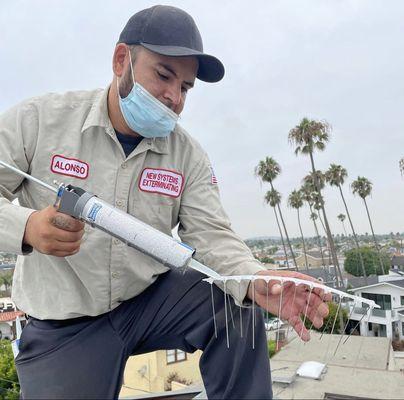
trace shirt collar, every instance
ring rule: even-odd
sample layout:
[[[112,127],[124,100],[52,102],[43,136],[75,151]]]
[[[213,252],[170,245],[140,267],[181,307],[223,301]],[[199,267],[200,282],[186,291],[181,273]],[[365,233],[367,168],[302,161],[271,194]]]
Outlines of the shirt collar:
[[[93,103],[84,123],[81,132],[84,134],[92,130],[88,128],[97,126],[104,128],[106,133],[112,137],[116,137],[116,135],[108,114],[108,96],[110,85],[106,88],[98,92],[94,99]],[[146,142],[147,149],[160,154],[168,154],[168,142],[169,138],[156,138],[152,139],[146,138],[141,142]],[[174,134],[175,128],[174,130],[170,135]]]

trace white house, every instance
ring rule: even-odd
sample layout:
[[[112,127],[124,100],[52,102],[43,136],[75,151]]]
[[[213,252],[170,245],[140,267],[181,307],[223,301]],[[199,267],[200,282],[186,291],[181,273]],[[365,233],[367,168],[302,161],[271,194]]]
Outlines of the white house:
[[[387,337],[391,339],[397,339],[404,340],[404,279],[398,279],[394,278],[389,280],[384,280],[379,278],[379,283],[369,285],[356,288],[351,290],[355,295],[363,297],[375,301],[381,308],[372,310],[371,315],[363,316],[368,310],[357,303],[352,311],[352,305],[350,305],[350,313],[351,327],[360,321],[360,334],[363,336],[376,336]]]

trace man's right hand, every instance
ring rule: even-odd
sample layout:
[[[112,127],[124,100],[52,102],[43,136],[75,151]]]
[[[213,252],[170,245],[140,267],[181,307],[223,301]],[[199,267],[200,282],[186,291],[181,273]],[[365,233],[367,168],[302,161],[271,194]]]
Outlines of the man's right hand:
[[[23,243],[31,246],[41,253],[60,257],[64,257],[74,255],[79,251],[81,242],[84,232],[84,223],[65,214],[58,212],[52,205],[42,210],[33,212],[28,219],[25,229]]]

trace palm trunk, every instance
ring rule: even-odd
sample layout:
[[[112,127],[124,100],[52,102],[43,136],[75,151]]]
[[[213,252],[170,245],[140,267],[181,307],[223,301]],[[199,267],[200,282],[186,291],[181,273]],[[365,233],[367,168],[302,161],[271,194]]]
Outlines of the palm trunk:
[[[320,252],[323,265],[323,270],[325,267],[325,261],[322,249],[321,240],[321,236],[320,238],[316,222],[313,218],[313,223],[314,225],[317,238]],[[309,202],[310,212],[312,214],[313,214],[313,210],[312,207]]]
[[[328,259],[328,266],[329,268],[332,263],[331,256],[331,249],[328,241],[327,239],[327,243]],[[318,210],[317,209],[317,214],[323,228],[326,235],[327,237],[327,231],[323,221],[321,217],[320,211]]]
[[[321,197],[321,193],[319,185],[315,168],[313,156],[312,152],[309,153],[310,156],[311,164],[314,178],[317,191],[320,195],[321,201],[321,207],[325,224],[328,241],[330,245],[333,261],[333,263],[336,269],[337,286],[341,287],[345,287],[341,271],[340,269],[336,252],[327,217],[325,211],[324,202]],[[337,276],[337,271],[339,276]],[[338,279],[340,281],[338,284]]]
[[[345,199],[343,194],[341,185],[338,185],[340,192],[344,205],[348,218],[352,232],[354,237],[354,241],[357,249],[360,260],[362,272],[365,279],[365,283],[367,286],[367,276],[362,255],[359,244],[350,215]]]
[[[341,221],[343,228],[344,233],[347,238],[348,238],[348,236],[345,226],[344,221]]]
[[[279,214],[284,230],[287,240],[289,248],[291,252],[292,257],[295,265],[296,270],[298,270],[298,268],[295,257],[290,241],[286,227],[283,217],[280,207],[279,203],[278,202],[277,206]],[[274,189],[272,182],[270,182],[271,188],[273,191]]]
[[[384,276],[385,272],[383,262],[381,256],[379,247],[377,242],[375,236],[371,220],[367,204],[365,198],[363,198],[368,218],[370,225],[373,238],[374,242],[375,242],[376,250],[378,254],[379,259],[383,274]]]
[[[297,207],[298,223],[301,235],[303,246],[305,260],[306,266],[306,270],[309,271],[308,264],[306,249],[305,241],[304,238],[301,226],[300,217],[299,207],[298,209]]]
[[[277,208],[273,207],[275,215],[276,220],[278,227],[281,238],[281,240],[283,247],[285,255],[286,261],[288,267],[289,269],[289,263],[286,248],[284,241],[282,232],[281,227],[279,223],[279,220],[277,214],[276,209]]]

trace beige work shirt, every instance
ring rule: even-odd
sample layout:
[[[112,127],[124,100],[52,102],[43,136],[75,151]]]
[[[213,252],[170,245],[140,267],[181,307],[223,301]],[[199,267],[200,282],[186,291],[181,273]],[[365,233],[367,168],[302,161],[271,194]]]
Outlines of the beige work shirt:
[[[253,257],[247,246],[231,229],[229,221],[221,205],[218,186],[207,155],[196,141],[178,125],[168,138],[144,139],[127,158],[124,153],[109,119],[107,105],[108,89],[100,90],[70,92],[63,94],[50,94],[25,101],[0,115],[0,159],[52,185],[54,180],[81,187],[113,205],[167,234],[179,223],[178,234],[183,241],[196,249],[195,258],[220,273],[228,275],[253,274],[264,268]],[[17,306],[26,313],[40,319],[67,319],[86,315],[95,316],[113,309],[123,301],[132,298],[142,292],[169,268],[103,232],[86,225],[80,252],[73,256],[63,258],[41,254],[35,250],[30,253],[21,247],[27,219],[33,211],[42,209],[55,202],[55,194],[42,187],[0,166],[0,251],[19,254],[14,275],[12,298]],[[227,290],[238,302],[242,302],[246,294],[247,284],[227,283]],[[20,205],[9,202],[16,198]]]

